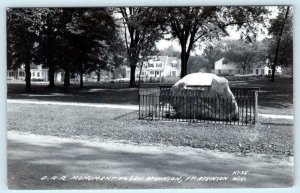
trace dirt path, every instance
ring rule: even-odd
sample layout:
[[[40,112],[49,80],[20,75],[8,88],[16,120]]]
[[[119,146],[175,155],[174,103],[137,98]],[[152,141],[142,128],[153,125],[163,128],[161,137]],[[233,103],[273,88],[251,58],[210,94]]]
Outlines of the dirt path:
[[[292,185],[293,181],[293,157],[283,159],[269,158],[251,154],[247,156],[243,156],[215,151],[186,147],[179,147],[159,145],[149,145],[125,144],[120,141],[103,143],[74,139],[19,133],[12,131],[8,131],[8,184],[11,189],[96,189],[109,188],[189,188],[254,187],[288,187]],[[239,173],[233,174],[234,171],[248,171],[243,174]],[[53,176],[57,176],[61,179],[54,179]],[[81,176],[87,179],[80,180]],[[220,177],[218,178],[207,178],[209,177]],[[232,179],[236,176],[236,180]]]

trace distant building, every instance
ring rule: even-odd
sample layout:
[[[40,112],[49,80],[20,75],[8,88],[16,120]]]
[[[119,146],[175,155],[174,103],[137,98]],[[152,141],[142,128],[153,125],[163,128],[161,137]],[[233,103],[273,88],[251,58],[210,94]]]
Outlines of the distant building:
[[[42,65],[31,65],[31,70],[30,68],[31,74],[31,80],[44,81],[48,81],[48,69],[44,69],[43,70]]]
[[[16,69],[18,70],[8,70],[7,73],[7,79],[8,81],[21,80],[25,80],[25,70],[20,68]]]
[[[42,68],[42,65],[37,65],[31,64],[30,68],[31,76],[31,80],[36,81],[48,81],[48,69],[46,69]],[[23,64],[21,67],[15,70],[8,70],[7,73],[7,80],[16,81],[20,80],[23,81],[25,80],[25,69]]]
[[[138,79],[139,76],[141,71],[141,79],[144,80],[154,79],[158,79],[166,77],[178,77],[180,76],[181,68],[181,60],[175,57],[161,56],[152,56],[148,61],[144,62],[142,68],[142,72],[140,65],[137,68],[135,74]],[[130,76],[130,68],[127,68],[129,69],[129,73],[128,73]],[[126,76],[127,74],[127,70],[126,71]]]
[[[242,67],[237,64],[225,58],[222,58],[215,62],[215,71],[214,69],[215,74],[220,75],[241,75],[245,74],[250,75],[268,75],[272,74],[272,69],[268,66],[268,62],[261,62],[251,65],[250,68],[243,69]],[[282,68],[279,66],[277,66],[276,69],[276,74],[282,74]]]

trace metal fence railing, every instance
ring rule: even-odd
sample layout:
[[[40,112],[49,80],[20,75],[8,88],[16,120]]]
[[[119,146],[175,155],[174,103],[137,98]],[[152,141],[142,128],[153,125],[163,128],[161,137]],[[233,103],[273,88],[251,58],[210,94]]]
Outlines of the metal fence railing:
[[[254,124],[257,120],[257,102],[258,96],[257,92],[260,88],[245,88],[233,87],[231,90],[235,97],[234,99],[225,98],[209,95],[202,95],[198,93],[193,93],[187,96],[175,96],[170,93],[171,87],[169,86],[161,86],[158,92],[146,92],[140,93],[139,100],[139,119],[156,120],[178,121],[183,122],[210,122],[226,124],[243,125]]]

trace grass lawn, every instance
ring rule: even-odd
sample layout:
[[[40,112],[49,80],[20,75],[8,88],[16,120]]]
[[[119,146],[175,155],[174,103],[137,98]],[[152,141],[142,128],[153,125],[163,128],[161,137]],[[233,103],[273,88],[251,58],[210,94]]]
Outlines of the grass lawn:
[[[36,134],[61,136],[61,137],[84,138],[91,140],[115,140],[133,143],[143,143],[164,144],[178,146],[187,146],[199,148],[217,149],[221,151],[240,153],[244,154],[251,153],[262,153],[273,156],[293,155],[293,120],[260,118],[258,123],[254,126],[244,126],[224,125],[209,123],[203,123],[195,124],[172,122],[165,122],[161,121],[155,122],[144,121],[138,120],[138,112],[133,110],[68,106],[17,104],[9,103],[7,107],[8,111],[8,130],[24,132],[30,132]],[[130,104],[138,104],[137,88],[112,88],[110,89],[95,85],[83,89],[71,88],[69,93],[63,93],[60,87],[50,91],[44,86],[34,84],[32,93],[25,93],[22,89],[25,84],[10,84],[8,87],[8,99],[19,99],[43,101],[51,101],[93,103]],[[259,113],[293,115],[293,80],[290,78],[278,79],[273,83],[268,80],[262,80],[242,81],[230,82],[234,86],[251,86],[260,87],[259,98]],[[158,84],[147,84],[142,86],[156,88]]]
[[[271,156],[288,156],[293,155],[293,122],[285,120],[263,119],[255,126],[244,126],[224,125],[208,123],[201,123],[195,124],[158,121],[154,122],[137,120],[138,112],[131,110],[102,108],[67,106],[67,107],[55,105],[36,105],[8,103],[8,130],[23,132],[29,132],[35,134],[86,139],[100,141],[113,140],[122,141],[126,143],[135,143],[140,144],[144,143],[151,144],[161,144],[177,146],[187,146],[197,148],[217,149],[221,151],[241,154],[256,153],[262,153]]]
[[[62,87],[58,87],[54,89],[50,90],[44,85],[33,85],[32,92],[26,93],[24,89],[25,84],[8,84],[8,94],[7,98],[12,99],[24,99],[44,101],[72,102],[91,103],[100,103],[123,104],[138,104],[138,94],[136,88],[121,88],[121,89],[94,87],[91,88],[89,87],[81,89],[77,88],[71,88],[68,93],[64,93]]]
[[[44,101],[76,102],[87,103],[100,103],[123,104],[138,104],[138,95],[137,88],[126,88],[125,82],[120,85],[110,83],[109,85],[105,84],[89,84],[83,89],[79,89],[77,86],[73,85],[68,93],[64,93],[61,86],[49,91],[46,85],[32,85],[32,93],[25,93],[24,88],[25,88],[25,84],[8,84],[8,99],[24,99]],[[274,82],[270,82],[268,79],[244,81],[233,81],[229,83],[233,86],[250,87],[260,87],[258,104],[259,106],[259,113],[274,114],[280,114],[293,115],[293,78],[279,78]],[[159,84],[151,83],[141,85],[142,89],[158,88]]]
[[[275,114],[287,114],[292,115],[293,113],[293,79],[291,78],[278,78],[274,80],[276,81],[274,82],[270,82],[272,81],[265,79],[261,80],[243,81],[239,81],[233,82],[230,84],[234,86],[251,87],[260,87],[260,90],[258,96],[258,101],[259,109],[260,113]]]

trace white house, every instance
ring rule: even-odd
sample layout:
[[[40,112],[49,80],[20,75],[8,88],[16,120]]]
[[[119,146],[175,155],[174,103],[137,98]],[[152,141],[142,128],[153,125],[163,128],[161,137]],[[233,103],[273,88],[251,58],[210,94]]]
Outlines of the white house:
[[[42,65],[37,65],[31,64],[30,66],[31,80],[48,81],[48,69],[44,69],[43,70]],[[7,80],[19,80],[24,81],[25,79],[25,69],[24,65],[21,65],[21,67],[15,70],[8,70],[7,73]]]
[[[47,81],[48,81],[48,69],[44,69],[43,70],[42,65],[31,65],[31,70],[30,68],[31,76],[31,80]]]
[[[20,68],[16,69],[18,70],[8,70],[7,73],[7,80],[11,81],[20,80],[24,81],[25,79],[25,70]]]
[[[155,79],[159,79],[165,77],[178,77],[180,76],[181,64],[181,60],[175,57],[161,56],[152,56],[148,61],[144,62],[142,67],[141,78],[142,80]],[[139,65],[136,70],[136,77],[139,77],[140,73],[141,65]]]
[[[245,69],[245,73],[244,71],[240,66],[233,62],[225,58],[222,58],[215,62],[215,68],[214,70],[215,74],[220,75],[240,75],[244,74],[253,75],[268,75],[272,74],[272,69],[268,66],[268,62],[263,63],[261,62],[251,65],[251,67]],[[282,68],[279,66],[277,66],[276,69],[276,74],[282,74]]]

